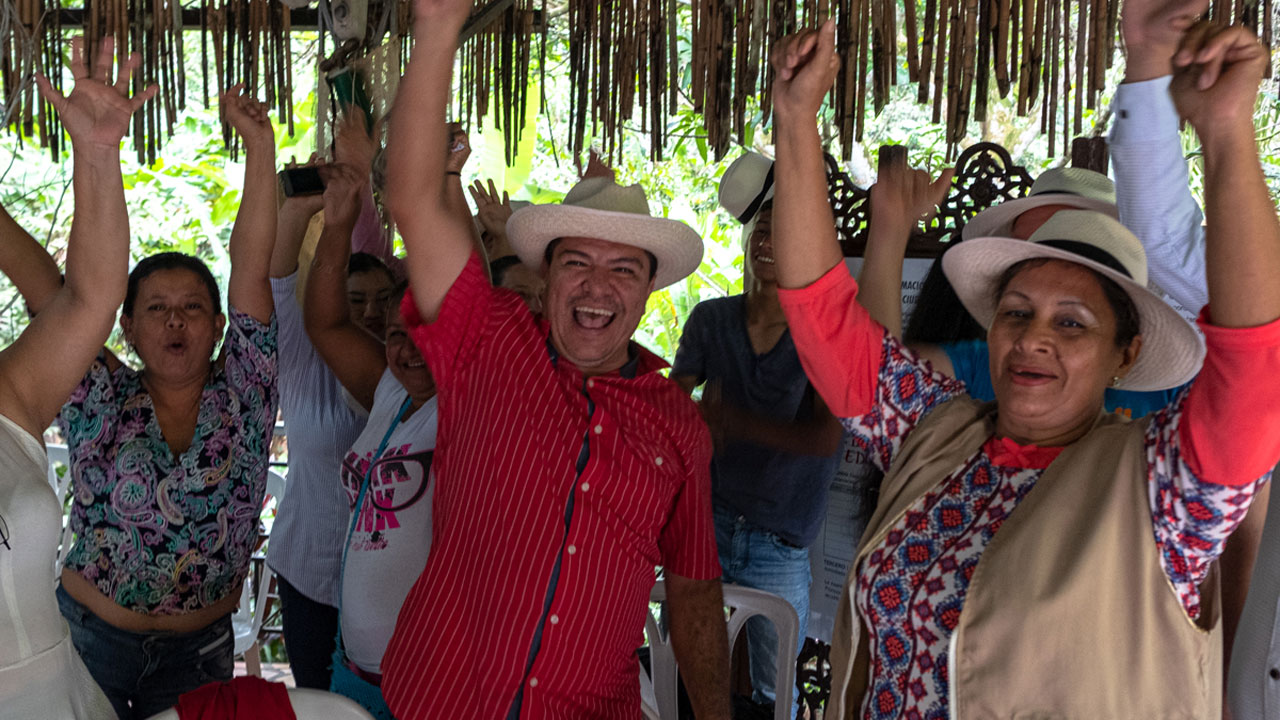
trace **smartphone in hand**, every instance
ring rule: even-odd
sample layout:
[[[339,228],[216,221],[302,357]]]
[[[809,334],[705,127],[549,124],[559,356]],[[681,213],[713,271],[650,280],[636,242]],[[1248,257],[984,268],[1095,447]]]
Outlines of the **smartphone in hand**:
[[[325,183],[317,168],[313,166],[302,166],[304,167],[291,168],[280,171],[278,177],[286,197],[320,194],[325,191]]]

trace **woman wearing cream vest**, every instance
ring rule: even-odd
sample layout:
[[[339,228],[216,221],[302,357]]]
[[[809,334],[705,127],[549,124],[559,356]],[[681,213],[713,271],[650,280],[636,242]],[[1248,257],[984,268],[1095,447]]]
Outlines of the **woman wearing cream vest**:
[[[829,718],[1215,718],[1221,715],[1218,590],[1211,566],[1280,454],[1280,389],[1273,372],[1280,355],[1280,233],[1256,155],[1251,114],[1267,52],[1245,30],[1196,27],[1187,33],[1173,92],[1180,111],[1199,133],[1205,154],[1209,306],[1199,319],[1205,340],[1146,287],[1146,260],[1137,238],[1105,215],[1083,210],[1060,210],[1026,241],[1004,238],[970,239],[947,254],[943,268],[969,312],[987,327],[996,403],[982,405],[964,397],[964,384],[938,375],[860,308],[835,238],[815,117],[838,66],[831,24],[784,39],[775,55],[774,103],[777,136],[775,242],[781,297],[805,369],[824,399],[886,476],[877,508],[862,539],[837,618]],[[903,192],[878,192],[871,234],[905,237],[943,189],[922,173],[891,178]],[[1102,412],[1103,391],[1109,386],[1146,391],[1177,386],[1197,375],[1197,381],[1164,410],[1134,423]]]

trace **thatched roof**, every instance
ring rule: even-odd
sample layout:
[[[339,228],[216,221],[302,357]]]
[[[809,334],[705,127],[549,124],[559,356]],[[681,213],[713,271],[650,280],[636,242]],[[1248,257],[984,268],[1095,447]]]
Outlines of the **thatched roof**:
[[[460,104],[472,115],[498,114],[500,127],[521,128],[530,73],[539,73],[549,26],[568,34],[572,116],[569,123],[571,147],[580,151],[589,132],[601,125],[608,144],[617,142],[627,123],[650,133],[652,155],[661,156],[670,117],[683,97],[703,116],[708,144],[720,157],[749,124],[748,98],[755,97],[765,118],[770,110],[768,57],[775,40],[796,28],[834,14],[838,46],[845,59],[831,100],[839,138],[846,153],[862,134],[868,108],[878,113],[902,76],[917,87],[917,100],[932,106],[934,122],[946,125],[948,147],[953,153],[971,121],[984,121],[992,85],[1000,97],[1014,97],[1018,113],[1040,112],[1043,132],[1064,140],[1082,132],[1084,111],[1097,105],[1107,69],[1117,60],[1118,0],[546,0],[479,0],[464,35]],[[63,39],[73,27],[84,27],[90,37],[113,33],[118,45],[144,54],[139,83],[159,82],[163,94],[137,119],[134,138],[140,157],[151,160],[176,121],[176,109],[187,102],[184,49],[179,33],[198,30],[205,77],[199,79],[202,96],[239,81],[257,89],[285,120],[289,118],[293,68],[286,35],[298,27],[333,29],[347,11],[358,24],[363,0],[322,0],[321,5],[291,10],[277,0],[201,0],[184,8],[177,0],[85,0],[81,8],[64,8],[52,0],[1,0],[6,10],[0,29],[4,52],[4,110],[56,148],[61,140],[49,110],[26,81],[33,69],[42,71],[60,62]],[[411,9],[409,0],[368,0],[363,39],[354,42],[353,56],[392,45],[391,63],[403,63]],[[1272,43],[1272,0],[1214,0],[1210,13],[1216,19],[1246,23]]]

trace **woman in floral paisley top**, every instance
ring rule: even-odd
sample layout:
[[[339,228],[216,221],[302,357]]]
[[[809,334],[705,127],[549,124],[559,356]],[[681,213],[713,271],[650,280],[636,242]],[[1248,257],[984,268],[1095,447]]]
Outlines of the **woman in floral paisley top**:
[[[775,245],[782,300],[806,373],[885,477],[877,507],[851,570],[833,637],[830,717],[938,719],[952,717],[1220,717],[1219,591],[1211,566],[1280,455],[1280,286],[1280,231],[1256,154],[1252,112],[1267,52],[1246,29],[1196,26],[1186,33],[1171,93],[1204,144],[1207,276],[1210,301],[1199,321],[1204,341],[1146,286],[1146,259],[1137,238],[1100,212],[1060,210],[1027,240],[976,237],[946,254],[943,268],[966,307],[987,328],[996,403],[986,406],[964,398],[964,384],[934,372],[863,310],[835,238],[815,117],[839,67],[831,24],[782,40],[775,53],[774,108],[777,133]],[[939,189],[922,173],[894,178],[878,196],[869,232],[907,231],[931,211]],[[1151,390],[1177,386],[1194,374],[1203,356],[1199,377],[1164,409],[1135,423],[1102,412],[1106,386]]]
[[[268,272],[276,225],[274,138],[266,107],[234,87],[221,97],[224,117],[243,138],[247,164],[241,205],[230,241],[229,314],[222,314],[218,287],[207,267],[197,258],[168,252],[143,259],[130,274],[120,320],[125,337],[144,364],[134,371],[103,348],[63,409],[59,422],[70,448],[73,481],[71,521],[76,540],[63,569],[57,598],[78,652],[122,719],[148,717],[173,705],[180,694],[211,681],[230,679],[233,669],[231,612],[235,609],[256,539],[276,410],[276,333]],[[59,286],[52,260],[25,270],[20,290],[36,313]],[[211,361],[218,338],[223,338],[222,356]]]

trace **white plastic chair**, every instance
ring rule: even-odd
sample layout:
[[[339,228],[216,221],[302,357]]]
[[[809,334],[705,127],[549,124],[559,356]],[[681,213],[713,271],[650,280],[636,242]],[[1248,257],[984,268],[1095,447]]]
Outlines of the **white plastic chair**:
[[[46,446],[48,461],[48,480],[55,493],[60,510],[64,507],[72,476],[71,475],[68,446],[64,444],[51,444]],[[69,515],[63,514],[63,529],[60,543],[60,547],[55,560],[55,577],[60,576],[63,565],[72,545],[72,534]],[[57,476],[57,465],[65,466],[66,470],[62,477]]]
[[[780,666],[776,668],[775,683],[779,698],[775,705],[774,720],[791,720],[790,688],[794,685],[797,650],[798,617],[793,607],[784,599],[776,595],[755,589],[726,584],[723,588],[725,606],[733,610],[728,621],[729,657],[733,657],[733,649],[740,631],[747,620],[757,615],[765,617],[774,624],[778,640],[777,655]],[[646,618],[646,632],[649,640],[651,673],[640,670],[642,705],[646,717],[673,720],[678,719],[678,670],[669,636],[651,611]],[[651,602],[663,604],[666,600],[665,583],[659,580],[651,591]]]
[[[372,716],[355,702],[343,696],[321,690],[289,688],[288,692],[293,711],[298,720],[372,720]],[[171,708],[149,718],[149,720],[177,720],[179,716],[175,709]]]
[[[259,655],[258,636],[262,626],[269,591],[274,573],[264,561],[255,597],[251,571],[243,583],[239,605],[232,617],[234,636],[234,656],[244,655],[247,673],[261,678],[261,667]],[[266,495],[275,499],[277,508],[286,488],[286,479],[274,469],[268,472],[266,487]],[[250,599],[255,600],[251,606]]]

